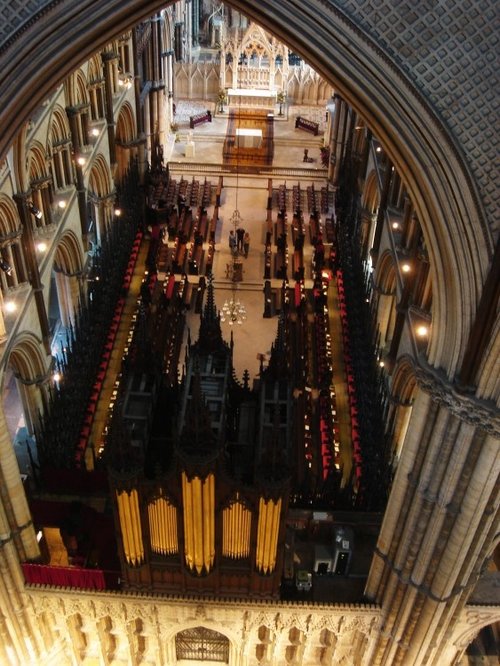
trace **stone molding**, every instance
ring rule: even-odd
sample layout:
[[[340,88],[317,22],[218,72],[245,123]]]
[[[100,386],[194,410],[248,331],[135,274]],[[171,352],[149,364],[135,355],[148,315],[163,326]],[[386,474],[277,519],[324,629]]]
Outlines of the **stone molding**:
[[[410,361],[414,369],[418,385],[422,390],[431,396],[433,400],[444,406],[454,415],[466,423],[479,428],[495,438],[500,440],[500,414],[494,403],[480,399],[473,395],[468,395],[460,391],[437,370],[427,364],[421,357],[416,363],[412,358]]]

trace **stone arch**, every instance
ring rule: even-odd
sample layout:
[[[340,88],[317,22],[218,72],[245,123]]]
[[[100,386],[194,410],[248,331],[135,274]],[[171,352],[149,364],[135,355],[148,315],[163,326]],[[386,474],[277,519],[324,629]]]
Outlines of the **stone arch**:
[[[76,309],[79,303],[80,295],[80,279],[82,271],[83,263],[82,253],[78,239],[73,232],[67,231],[59,240],[54,255],[53,269],[59,310],[62,326],[67,327],[70,323],[74,324],[76,317]],[[50,299],[54,296],[51,294]]]
[[[380,258],[377,272],[375,289],[377,296],[377,301],[376,322],[379,336],[378,345],[381,349],[386,351],[392,339],[395,324],[396,310],[397,286],[397,272],[393,257],[390,252],[385,252]]]
[[[50,159],[50,170],[52,177],[53,184],[56,190],[65,188],[72,184],[73,180],[73,172],[71,150],[71,134],[68,119],[66,113],[59,105],[54,107],[50,121],[46,152]]]
[[[102,238],[112,219],[115,193],[110,169],[103,155],[99,154],[93,161],[89,175],[88,190],[89,219],[93,220],[95,224],[96,238],[97,243],[100,244]]]
[[[198,622],[187,623],[182,629],[171,633],[167,638],[167,653],[171,655],[168,663],[176,664],[181,659],[189,659],[196,663],[196,650],[201,655],[212,649],[216,653],[224,657],[216,663],[233,663],[238,650],[239,641],[237,636],[231,635],[226,626],[223,634],[220,630],[221,626],[200,618]],[[209,664],[211,660],[199,659]],[[190,654],[190,646],[193,650],[191,656],[185,656]]]
[[[88,100],[87,83],[86,78],[82,70],[80,68],[75,74],[75,105],[85,104]]]
[[[54,199],[53,190],[53,184],[48,172],[48,166],[46,156],[46,150],[44,146],[38,142],[34,142],[30,145],[27,157],[27,165],[28,177],[31,190],[31,199],[35,207],[42,213],[41,217],[32,216],[35,225],[40,228],[51,224],[52,220],[52,204]]]
[[[459,654],[462,656],[468,646],[475,638],[481,630],[490,625],[500,622],[500,610],[496,609],[492,609],[487,606],[481,607],[468,607],[465,611],[467,622],[459,624],[454,636],[450,641],[455,647]]]
[[[362,207],[373,216],[377,213],[380,202],[379,188],[377,182],[377,174],[373,169],[367,176],[363,196]]]
[[[0,195],[0,259],[5,262],[3,270],[0,271],[0,288],[3,295],[5,297],[19,286],[27,281],[27,273],[21,239],[22,235],[22,231],[17,211],[11,199],[4,195]],[[0,329],[0,338],[2,333]]]
[[[21,400],[26,427],[29,434],[33,434],[40,417],[45,411],[47,403],[47,395],[50,367],[47,366],[46,358],[42,350],[43,346],[41,340],[31,333],[25,332],[16,337],[9,354],[7,364],[13,371],[18,392]]]
[[[429,344],[429,362],[452,374],[460,363],[493,245],[491,235],[484,223],[484,211],[479,203],[476,187],[463,158],[455,149],[448,129],[419,91],[384,55],[374,41],[329,4],[304,4],[285,8],[278,0],[261,5],[242,0],[233,0],[233,6],[293,47],[297,53],[307,54],[308,61],[363,118],[383,145],[397,170],[405,175],[406,184],[418,213],[436,276],[445,275],[458,276],[456,280],[432,280],[436,286],[433,313],[433,332]],[[82,12],[82,5],[65,7],[60,30],[71,31],[74,37],[56,59],[46,56],[55,42],[60,50],[53,21],[47,21],[23,32],[16,44],[16,57],[2,90],[2,99],[8,100],[1,116],[5,130],[1,144],[2,155],[29,114],[55,85],[87,56],[138,21],[154,13],[162,4],[156,0],[146,1],[139,12],[131,12],[132,0],[126,0],[111,11],[94,16],[92,12]],[[56,18],[63,9],[60,4],[51,10],[51,17]],[[30,83],[35,77],[44,84],[34,88]]]
[[[413,360],[406,356],[402,356],[399,360],[393,372],[386,430],[389,436],[390,446],[389,456],[395,469],[399,459],[411,417],[412,409],[418,387],[414,369]]]
[[[102,61],[100,55],[95,55],[89,60],[87,72],[88,86],[88,93],[90,100],[90,117],[92,121],[96,121],[104,117],[105,113],[104,92],[104,82]]]
[[[137,155],[137,146],[132,145],[136,137],[136,124],[133,110],[127,101],[120,109],[116,127],[116,156],[117,166],[116,177],[119,181],[126,172],[132,158]]]

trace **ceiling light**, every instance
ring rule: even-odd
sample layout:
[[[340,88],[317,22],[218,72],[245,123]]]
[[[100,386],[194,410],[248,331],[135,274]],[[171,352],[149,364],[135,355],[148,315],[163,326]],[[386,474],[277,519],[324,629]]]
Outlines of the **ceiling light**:
[[[6,301],[4,305],[6,312],[11,313],[15,312],[17,308],[16,303],[13,301]]]
[[[37,245],[37,250],[41,252],[44,252],[47,248],[47,244],[44,242],[39,242]]]
[[[86,160],[83,156],[79,156],[76,161],[77,161],[78,165],[83,166],[86,164]]]
[[[408,273],[411,271],[411,267],[410,264],[406,263],[404,263],[403,265],[402,263],[401,269],[404,273]]]

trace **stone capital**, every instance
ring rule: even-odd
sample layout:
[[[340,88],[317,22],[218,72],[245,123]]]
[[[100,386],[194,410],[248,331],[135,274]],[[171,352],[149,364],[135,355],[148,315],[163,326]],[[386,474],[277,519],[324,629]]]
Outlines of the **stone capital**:
[[[500,415],[494,403],[479,399],[474,395],[461,392],[445,377],[439,371],[426,364],[425,359],[419,359],[418,363],[414,364],[415,375],[420,388],[432,397],[432,399],[446,407],[450,412],[461,420],[483,430],[492,436],[500,439]]]

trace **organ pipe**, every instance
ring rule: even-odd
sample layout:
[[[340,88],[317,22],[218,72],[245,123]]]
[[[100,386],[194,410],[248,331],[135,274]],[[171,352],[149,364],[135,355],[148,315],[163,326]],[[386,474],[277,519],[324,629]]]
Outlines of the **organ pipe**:
[[[236,502],[223,510],[223,547],[222,552],[223,556],[232,558],[234,559],[248,557],[250,550],[250,541],[251,511],[245,508],[241,502]]]
[[[189,480],[183,471],[182,478],[185,555],[186,565],[200,575],[204,572],[209,572],[213,565],[215,557],[215,483],[214,474],[209,474],[203,481],[199,476]]]
[[[128,564],[135,566],[140,565],[144,559],[144,552],[137,490],[134,489],[129,493],[125,491],[117,492],[117,503],[124,550],[126,558]]]
[[[148,508],[148,512],[151,544],[151,548],[153,552],[164,555],[170,555],[178,552],[177,517],[176,509],[165,497],[161,497],[149,503]]]
[[[261,496],[259,503],[259,515],[257,531],[257,539],[256,562],[257,569],[264,574],[270,573],[274,570],[276,563],[276,559],[279,528],[279,521],[282,501],[280,497],[276,502],[272,500],[265,501]]]

